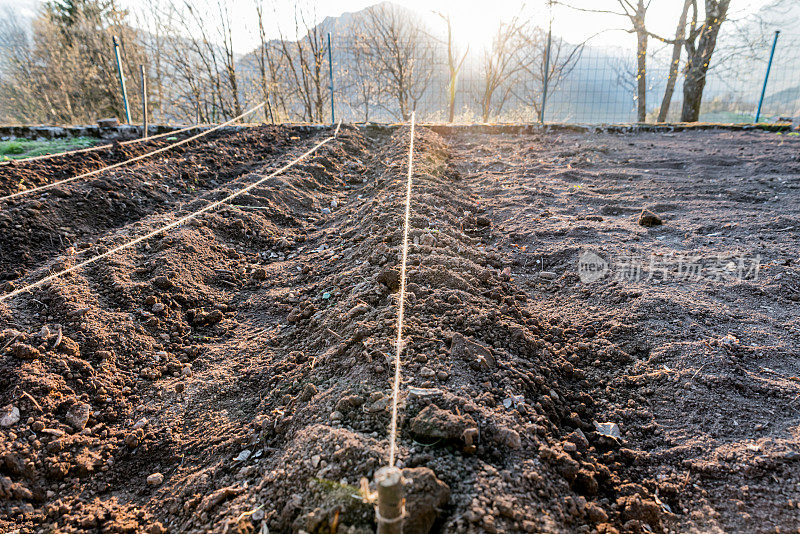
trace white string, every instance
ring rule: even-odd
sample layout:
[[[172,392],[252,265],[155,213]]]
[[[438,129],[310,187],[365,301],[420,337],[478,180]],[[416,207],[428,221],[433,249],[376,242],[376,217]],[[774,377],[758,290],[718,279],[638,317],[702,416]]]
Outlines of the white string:
[[[339,128],[337,127],[336,132],[331,136],[323,140],[301,155],[277,170],[238,191],[227,196],[173,222],[103,253],[28,285],[0,297],[0,302],[10,299],[24,292],[31,290],[59,277],[77,270],[115,253],[135,245],[170,229],[180,225],[233,199],[240,195],[253,189],[272,177],[284,172],[335,138]]]
[[[410,215],[412,184],[415,120],[415,113],[412,112],[411,117],[410,140],[406,192],[404,226],[400,280],[400,288],[398,312],[395,366],[390,433],[389,465],[394,468],[397,444],[397,423],[399,390],[401,373],[400,368],[400,359],[403,348],[402,337],[402,330],[404,318],[404,307],[406,287],[406,272]]]
[[[211,133],[238,120],[243,117],[254,112],[266,104],[262,102],[244,113],[226,122],[188,138],[147,153],[140,155],[125,161],[114,164],[91,171],[69,178],[41,186],[20,191],[6,196],[0,197],[1,202],[27,194],[36,192],[51,188],[83,178],[86,178],[108,170],[115,169],[127,164],[135,162],[187,143]]]
[[[41,155],[5,161],[0,164],[5,165],[12,163],[17,164],[47,159],[59,156],[69,156],[77,154],[90,152],[105,149],[112,148],[116,145],[112,144],[108,144],[95,146],[80,149]],[[199,127],[199,125],[195,125],[151,136],[124,141],[117,144],[124,146],[145,141],[155,140],[167,136],[180,134]]]
[[[403,521],[406,517],[405,498],[401,504],[401,508],[400,515],[394,518],[390,519],[383,517],[377,505],[374,508],[376,516],[376,520],[378,523],[390,525],[392,524],[396,524]]]

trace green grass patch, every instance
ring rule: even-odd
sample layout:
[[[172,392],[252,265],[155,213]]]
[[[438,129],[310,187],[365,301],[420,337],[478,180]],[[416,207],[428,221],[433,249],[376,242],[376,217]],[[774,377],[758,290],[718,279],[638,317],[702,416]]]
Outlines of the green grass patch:
[[[77,149],[89,147],[99,143],[100,139],[89,137],[77,137],[73,138],[46,140],[35,140],[17,139],[6,141],[0,141],[0,160],[18,159],[42,155],[59,153]]]
[[[343,484],[339,482],[327,479],[314,477],[311,482],[316,483],[325,493],[336,495],[343,500],[346,500],[354,496],[360,496],[360,488],[351,485]]]

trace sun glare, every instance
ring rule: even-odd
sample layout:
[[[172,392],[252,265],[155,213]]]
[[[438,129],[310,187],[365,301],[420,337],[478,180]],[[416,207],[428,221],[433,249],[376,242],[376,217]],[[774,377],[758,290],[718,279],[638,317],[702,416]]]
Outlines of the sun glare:
[[[452,10],[450,14],[453,30],[454,41],[459,49],[463,51],[469,46],[470,52],[479,52],[491,47],[492,41],[500,23],[500,16],[496,13],[488,13],[484,10],[469,9],[469,3],[465,3],[464,9]]]

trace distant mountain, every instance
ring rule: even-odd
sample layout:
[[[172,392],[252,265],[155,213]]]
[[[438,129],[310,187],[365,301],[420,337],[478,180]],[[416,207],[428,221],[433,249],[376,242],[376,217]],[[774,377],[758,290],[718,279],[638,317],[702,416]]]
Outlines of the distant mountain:
[[[557,83],[558,90],[551,93],[548,103],[548,115],[554,120],[577,122],[607,122],[635,119],[635,100],[631,88],[620,83],[619,63],[634,61],[632,53],[621,57],[621,51],[587,47],[567,77]],[[333,57],[337,107],[345,116],[345,120],[363,120],[362,112],[350,102],[354,99],[352,77],[354,57],[352,47],[358,40],[356,30],[374,6],[359,11],[346,13],[338,17],[327,17],[314,28],[322,37],[331,32],[333,44]],[[424,68],[431,70],[431,83],[417,103],[417,111],[430,120],[444,120],[447,99],[446,88],[449,78],[447,67],[447,51],[442,26],[435,28],[426,28],[425,59]],[[479,120],[478,101],[483,87],[479,53],[474,53],[467,61],[459,76],[456,104],[457,114],[467,120]],[[530,80],[524,80],[510,89],[512,94],[503,107],[503,115],[518,120],[535,120],[532,102],[538,103],[541,97],[541,88]],[[258,66],[257,49],[242,56],[237,64],[243,73],[256,73]],[[387,110],[387,105],[378,106],[372,105],[370,119],[378,121],[398,120],[398,113]],[[416,18],[420,16],[413,10],[388,2],[381,4]],[[271,48],[280,46],[280,41],[274,40],[267,44]],[[565,49],[576,46],[563,42]],[[596,106],[595,102],[603,102],[603,107]],[[554,42],[560,39],[554,35]]]
[[[40,0],[0,0],[0,13],[4,14],[8,11],[16,15],[21,20],[25,21],[29,24],[32,19],[34,18],[43,2]]]
[[[745,121],[754,114],[775,29],[784,29],[779,41],[764,104],[764,115],[770,117],[800,114],[800,29],[800,2],[796,0],[773,0],[745,20],[730,20],[723,28],[708,76],[701,120],[725,119],[735,116]],[[574,65],[559,79],[550,81],[545,119],[552,121],[591,123],[628,122],[636,120],[635,57],[633,51],[590,45],[584,46]],[[355,69],[354,47],[360,41],[357,30],[374,5],[361,10],[323,18],[313,29],[325,45],[328,32],[332,37],[337,116],[347,121],[364,120],[363,103],[359,104],[358,82],[379,73]],[[416,64],[430,73],[430,83],[415,106],[419,113],[428,120],[444,120],[447,103],[447,50],[443,40],[444,24],[434,24],[426,30],[424,58]],[[456,115],[466,121],[480,120],[479,104],[483,83],[479,51],[472,51],[459,75],[456,99]],[[541,83],[532,75],[526,75],[509,87],[502,88],[495,96],[508,90],[510,95],[502,109],[502,120],[529,121],[536,120],[535,110],[543,99]],[[667,78],[670,48],[653,44],[648,58],[646,107],[650,118],[659,110]],[[243,97],[251,96],[258,84],[258,48],[237,56],[237,70],[245,83],[239,84]],[[0,18],[5,7],[29,24],[44,0],[0,0]],[[390,96],[381,102],[371,102],[369,116],[372,121],[395,121],[399,115]],[[677,119],[683,97],[680,78],[672,100],[670,120]],[[416,12],[405,7],[384,2],[400,12],[424,21]],[[553,41],[569,51],[577,47],[553,35]],[[273,39],[266,45],[277,54],[282,41]],[[179,73],[166,68],[165,77],[180,79]],[[543,55],[541,48],[531,51],[537,62]],[[143,41],[152,44],[154,37],[142,32]],[[173,44],[182,42],[177,37]]]
[[[773,30],[778,29],[793,31],[797,34],[796,26],[798,21],[800,21],[800,4],[795,0],[773,0],[760,8],[750,19],[750,26],[760,26],[771,34]]]

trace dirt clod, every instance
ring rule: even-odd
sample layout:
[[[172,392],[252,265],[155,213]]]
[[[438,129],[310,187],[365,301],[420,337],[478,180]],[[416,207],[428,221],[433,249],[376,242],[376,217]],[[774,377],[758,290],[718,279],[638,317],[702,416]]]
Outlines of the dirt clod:
[[[450,497],[450,489],[447,484],[438,479],[432,470],[428,468],[420,467],[402,469],[403,477],[406,481],[404,493],[406,512],[406,517],[403,527],[403,532],[411,534],[427,534],[431,529],[440,511],[445,507]]]
[[[164,290],[169,290],[173,285],[173,283],[168,276],[158,276],[153,279],[153,284],[156,288]]]
[[[422,439],[431,440],[443,439],[448,440],[460,440],[464,432],[468,428],[475,427],[475,423],[470,416],[461,416],[440,408],[433,404],[431,404],[426,407],[411,420],[410,427],[411,431],[417,436]]]
[[[239,494],[243,491],[242,488],[234,487],[224,487],[216,490],[203,498],[198,507],[199,512],[208,512],[226,500]]]
[[[657,215],[651,211],[646,209],[643,209],[639,217],[638,222],[639,225],[645,227],[653,227],[662,225],[663,223],[662,219]]]
[[[471,340],[459,333],[455,333],[452,338],[450,353],[453,358],[463,361],[465,361],[479,369],[484,368],[491,368],[496,365],[496,361],[489,348],[481,344]]]

